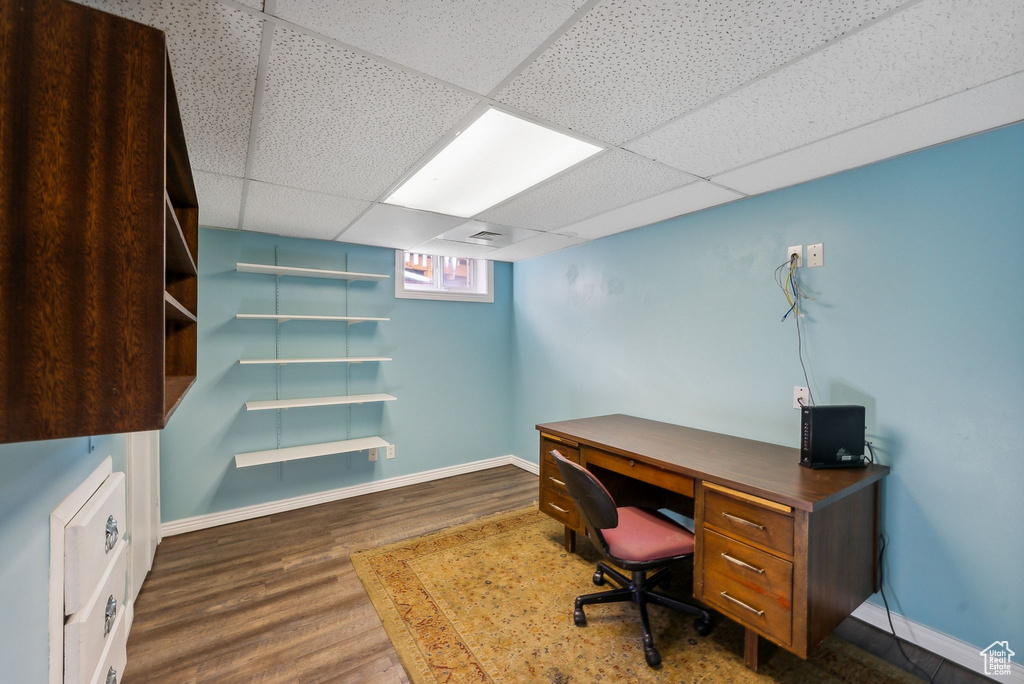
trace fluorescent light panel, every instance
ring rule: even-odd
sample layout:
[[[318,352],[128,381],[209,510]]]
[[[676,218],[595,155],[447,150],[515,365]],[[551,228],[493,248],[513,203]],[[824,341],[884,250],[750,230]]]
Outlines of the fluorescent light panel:
[[[492,108],[486,111],[386,199],[385,203],[462,217],[470,217],[528,188],[601,151],[600,147]]]

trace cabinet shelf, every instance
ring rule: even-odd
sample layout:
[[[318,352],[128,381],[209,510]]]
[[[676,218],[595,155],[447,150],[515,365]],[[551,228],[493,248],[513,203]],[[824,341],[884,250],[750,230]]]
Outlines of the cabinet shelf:
[[[165,291],[164,295],[165,307],[165,318],[169,321],[188,324],[197,322],[196,316],[179,302],[169,293]]]
[[[238,262],[235,269],[240,272],[266,274],[278,276],[292,276],[353,281],[362,280],[372,280],[376,281],[390,279],[390,275],[384,274],[379,274],[318,269]]]
[[[279,463],[328,455],[346,453],[375,448],[387,447],[389,443],[377,436],[369,437],[291,447],[236,454],[235,463],[238,468],[274,463]]]
[[[198,275],[194,259],[189,249],[180,223],[174,211],[170,198],[165,189],[164,195],[165,205],[166,257],[166,267],[168,271],[188,276]]]
[[[238,360],[240,365],[273,365],[302,364],[329,363],[349,363],[382,362],[391,361],[391,357],[328,357],[324,358],[299,358],[243,359]]]
[[[165,376],[164,403],[164,408],[163,412],[165,421],[168,419],[177,407],[188,390],[195,381],[196,376]]]
[[[257,320],[275,320],[279,323],[283,323],[291,320],[347,322],[349,325],[362,322],[383,322],[390,321],[390,318],[384,317],[357,317],[347,316],[325,315],[285,314],[252,314],[240,313],[235,315],[236,319]]]
[[[251,411],[285,409],[309,407],[385,402],[397,400],[397,397],[387,394],[367,394],[363,395],[348,395],[290,399],[255,401],[250,401],[245,403],[246,410]]]

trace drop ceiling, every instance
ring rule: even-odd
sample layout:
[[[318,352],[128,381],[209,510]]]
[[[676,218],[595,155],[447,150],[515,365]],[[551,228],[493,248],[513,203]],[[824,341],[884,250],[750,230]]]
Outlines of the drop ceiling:
[[[448,0],[82,0],[88,4],[165,30],[200,201],[200,225],[500,260],[516,261],[894,156],[1024,119],[1024,5],[1017,0],[644,0],[478,0],[458,4]],[[382,204],[384,198],[490,106],[604,147],[603,151],[469,220]],[[482,230],[499,235],[489,240],[471,238]]]

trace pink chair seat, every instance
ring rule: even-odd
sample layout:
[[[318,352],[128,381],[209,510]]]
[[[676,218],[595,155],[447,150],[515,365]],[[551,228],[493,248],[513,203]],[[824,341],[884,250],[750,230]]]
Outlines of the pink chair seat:
[[[694,537],[690,532],[659,515],[636,507],[618,507],[618,527],[603,529],[602,533],[612,555],[621,560],[639,562],[668,558],[694,553]]]

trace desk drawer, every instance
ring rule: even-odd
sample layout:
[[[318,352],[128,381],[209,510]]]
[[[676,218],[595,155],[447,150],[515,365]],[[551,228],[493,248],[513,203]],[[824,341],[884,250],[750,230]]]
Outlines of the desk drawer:
[[[101,657],[98,665],[92,675],[91,684],[118,684],[122,682],[127,660],[126,651],[126,644],[128,636],[128,613],[131,608],[119,613]],[[88,680],[82,680],[83,684]]]
[[[580,451],[577,443],[569,440],[541,433],[540,446],[541,463],[546,461],[555,467],[555,463],[554,459],[550,454],[550,450],[558,450],[560,454],[568,460],[578,464],[580,463]]]
[[[624,457],[584,446],[582,453],[584,463],[588,466],[593,465],[691,498],[694,491],[694,482],[692,478]]]
[[[558,494],[564,497],[568,497],[569,495],[565,484],[560,473],[555,464],[547,461],[542,461],[540,471],[540,485],[541,489],[549,489]]]
[[[552,489],[542,487],[540,491],[540,510],[566,526],[574,529],[579,527],[579,520],[574,504],[568,495]]]
[[[792,607],[784,607],[774,599],[765,595],[760,588],[705,568],[704,579],[704,602],[713,606],[722,613],[755,630],[778,641],[782,646],[791,644],[792,626]]]
[[[83,609],[85,603],[96,589],[116,548],[117,540],[125,536],[125,473],[118,472],[110,475],[66,526],[64,555],[65,573],[65,614],[70,615]]]
[[[719,574],[731,581],[749,587],[787,611],[791,611],[793,591],[792,586],[793,564],[777,557],[705,528],[703,558],[705,575],[710,572]]]
[[[730,490],[715,488],[705,485],[704,522],[742,541],[748,541],[792,556],[794,531],[793,518],[781,511],[787,507],[767,501],[762,505],[757,498],[738,492],[730,495]],[[771,509],[769,505],[778,506],[778,509]]]

